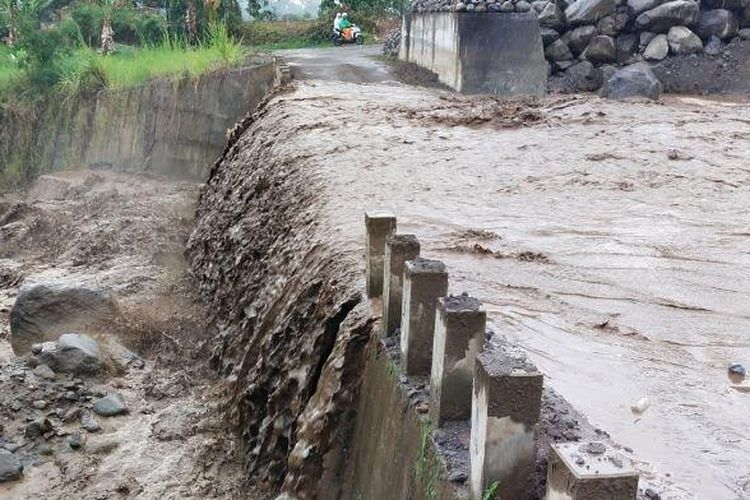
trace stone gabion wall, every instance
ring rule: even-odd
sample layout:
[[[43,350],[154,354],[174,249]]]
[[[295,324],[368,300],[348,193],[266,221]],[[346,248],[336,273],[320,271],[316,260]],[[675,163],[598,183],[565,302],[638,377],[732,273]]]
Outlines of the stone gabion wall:
[[[724,44],[737,37],[750,40],[750,0],[533,0],[414,0],[413,7],[414,12],[533,12],[538,16],[550,74],[572,71],[585,80],[594,69],[601,73],[614,72],[615,67],[645,61],[658,62],[672,55],[701,54],[712,56],[720,54]]]

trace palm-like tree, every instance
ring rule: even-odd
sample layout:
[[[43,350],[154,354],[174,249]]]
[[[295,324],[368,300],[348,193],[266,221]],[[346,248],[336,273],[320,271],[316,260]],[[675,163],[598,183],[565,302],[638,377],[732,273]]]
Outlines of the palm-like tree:
[[[112,27],[112,17],[114,10],[120,6],[118,0],[99,0],[104,9],[103,13],[102,26],[100,38],[100,45],[99,52],[105,55],[115,52],[114,31]]]

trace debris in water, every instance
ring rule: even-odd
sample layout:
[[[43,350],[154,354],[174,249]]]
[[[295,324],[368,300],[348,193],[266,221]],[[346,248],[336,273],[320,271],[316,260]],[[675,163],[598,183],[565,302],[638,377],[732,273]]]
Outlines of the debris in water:
[[[639,415],[643,414],[647,410],[650,405],[650,400],[646,397],[641,398],[641,399],[631,406],[631,410],[634,414]]]

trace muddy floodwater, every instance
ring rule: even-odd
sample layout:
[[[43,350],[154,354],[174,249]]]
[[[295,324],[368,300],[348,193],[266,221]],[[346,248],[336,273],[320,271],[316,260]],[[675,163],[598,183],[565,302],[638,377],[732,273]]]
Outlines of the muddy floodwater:
[[[361,85],[317,81],[298,84],[298,89],[277,98],[282,104],[269,108],[264,119],[267,126],[294,131],[296,140],[268,144],[283,162],[300,162],[319,172],[328,195],[327,217],[332,236],[353,253],[363,253],[363,210],[388,209],[398,216],[399,231],[418,235],[424,256],[442,259],[449,267],[451,292],[469,292],[487,304],[491,328],[522,344],[553,386],[626,449],[642,473],[642,485],[654,485],[664,498],[736,499],[750,497],[750,439],[750,395],[727,378],[730,363],[750,364],[750,112],[746,104],[671,97],[660,103],[613,103],[591,96],[499,103],[386,83]]]

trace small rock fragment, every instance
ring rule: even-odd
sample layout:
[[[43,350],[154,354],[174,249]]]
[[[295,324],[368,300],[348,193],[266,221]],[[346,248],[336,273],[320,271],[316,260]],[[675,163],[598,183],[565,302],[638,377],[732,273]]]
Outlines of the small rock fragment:
[[[114,416],[126,414],[129,411],[122,397],[119,393],[111,393],[106,396],[97,400],[94,404],[93,409],[96,414],[103,416]]]
[[[14,454],[9,451],[4,449],[0,449],[0,482],[15,480],[21,477],[23,470],[23,465],[19,459]]]
[[[90,433],[95,433],[101,430],[100,424],[94,416],[94,415],[87,411],[81,417],[81,422],[82,426],[86,431]]]
[[[646,397],[641,398],[641,399],[631,406],[631,410],[633,414],[639,415],[643,414],[647,410],[650,405],[650,400]]]
[[[46,364],[40,364],[34,368],[33,373],[37,376],[44,379],[49,380],[54,380],[56,376],[55,372]]]
[[[68,443],[71,448],[75,450],[80,449],[82,445],[82,437],[80,433],[81,432],[74,432],[68,439]]]

